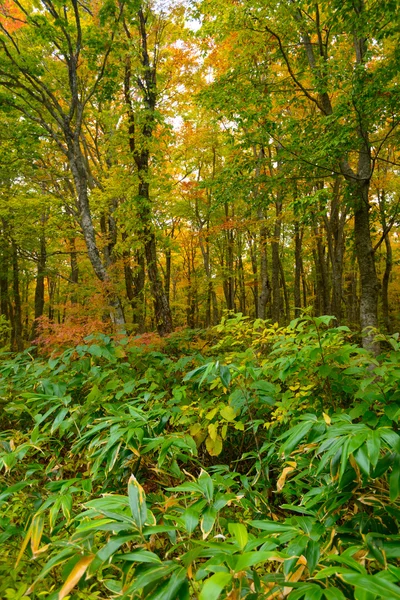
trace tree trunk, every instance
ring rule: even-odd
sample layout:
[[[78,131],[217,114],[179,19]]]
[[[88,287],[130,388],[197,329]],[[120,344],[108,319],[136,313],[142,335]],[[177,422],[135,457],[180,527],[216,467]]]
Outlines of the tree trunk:
[[[377,309],[378,305],[378,296],[380,285],[377,277],[371,235],[369,212],[370,208],[368,196],[369,192],[369,180],[365,180],[357,186],[357,194],[355,200],[354,223],[354,230],[355,248],[360,275],[361,285],[360,312],[360,323],[363,334],[363,347],[370,351],[375,355],[379,353],[380,345],[374,339],[375,334],[374,330],[378,327]]]
[[[71,293],[70,297],[72,305],[77,303],[77,288],[79,281],[79,267],[77,257],[77,253],[76,249],[75,238],[70,238],[69,241],[70,263],[71,273],[70,272],[71,289]]]
[[[0,311],[3,316],[7,321],[9,318],[9,289],[8,272],[9,262],[9,249],[6,243],[5,234],[3,229],[2,235],[3,239],[1,244],[0,257]]]
[[[267,319],[266,308],[271,296],[271,288],[269,280],[268,270],[267,247],[267,229],[265,225],[264,216],[262,210],[259,208],[258,214],[258,218],[261,222],[260,233],[260,294],[258,304],[258,316],[262,319]]]
[[[294,289],[294,304],[295,308],[294,310],[295,318],[299,317],[301,313],[301,281],[302,259],[302,238],[300,234],[300,230],[298,221],[295,221],[295,266]]]
[[[390,277],[392,269],[393,263],[393,256],[389,233],[386,233],[384,238],[386,251],[385,264],[385,269],[384,274],[382,280],[382,312],[383,320],[387,333],[392,334],[392,327],[389,310],[389,296],[388,292]]]
[[[110,317],[113,323],[124,333],[125,321],[121,304],[119,299],[113,291],[111,282],[106,268],[101,259],[98,247],[97,247],[95,230],[93,224],[90,209],[88,194],[88,177],[83,154],[79,143],[79,139],[68,139],[68,156],[75,187],[77,194],[80,216],[80,223],[84,238],[89,258],[95,273],[99,280],[105,284],[106,294],[110,310]]]
[[[37,335],[37,327],[38,323],[37,319],[41,317],[44,313],[45,299],[45,277],[47,257],[46,248],[46,242],[44,232],[43,232],[40,239],[40,249],[38,257],[36,283],[34,301],[34,321],[32,325],[31,340],[35,339]]]
[[[273,237],[271,244],[272,264],[272,299],[271,314],[273,322],[280,323],[282,315],[280,280],[280,254],[279,256],[280,248],[281,227],[282,207],[282,202],[278,199],[275,203],[275,219]]]
[[[11,343],[11,350],[19,352],[23,350],[22,331],[22,316],[20,292],[19,271],[17,248],[15,241],[12,238],[11,245],[13,277],[13,295],[14,303],[12,324]]]

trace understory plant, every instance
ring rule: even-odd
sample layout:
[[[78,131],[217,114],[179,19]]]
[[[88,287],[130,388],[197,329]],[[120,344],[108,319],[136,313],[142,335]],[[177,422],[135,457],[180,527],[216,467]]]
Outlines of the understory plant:
[[[47,598],[96,599],[239,599],[372,600],[400,598],[399,533],[400,507],[399,365],[400,347],[398,336],[380,340],[385,351],[376,360],[359,347],[346,327],[335,327],[332,317],[301,317],[284,328],[259,320],[253,321],[240,315],[228,315],[210,334],[179,332],[160,347],[97,335],[53,358],[35,358],[30,350],[15,356],[3,355],[0,367],[2,430],[0,441],[0,538],[3,550],[0,560],[0,597],[6,599]]]

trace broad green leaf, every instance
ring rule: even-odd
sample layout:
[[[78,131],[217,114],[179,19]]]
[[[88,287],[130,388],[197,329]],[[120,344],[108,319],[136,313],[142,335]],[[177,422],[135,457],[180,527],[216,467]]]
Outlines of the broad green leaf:
[[[400,599],[400,587],[389,581],[382,578],[378,578],[376,575],[363,575],[354,573],[352,574],[342,574],[341,576],[344,581],[356,587],[359,587],[367,591],[378,595],[384,600],[388,599],[392,600],[396,600]]]
[[[244,549],[248,541],[248,535],[247,528],[241,523],[229,523],[228,526],[229,532],[234,536],[236,541],[241,551]]]
[[[199,522],[200,514],[199,516],[199,511],[191,507],[187,508],[183,514],[183,518],[186,530],[189,534],[193,533]]]
[[[130,562],[146,563],[161,564],[161,559],[154,553],[149,551],[143,550],[139,550],[137,551],[124,554],[119,554],[115,556],[115,560],[124,560]]]
[[[209,474],[204,470],[202,468],[200,475],[198,479],[198,484],[202,491],[205,497],[209,503],[212,501],[214,492],[214,486],[213,481]]]
[[[200,524],[201,530],[203,534],[203,539],[206,539],[212,530],[214,525],[217,513],[213,507],[207,507],[202,516]]]
[[[228,573],[220,572],[216,573],[206,580],[203,586],[199,596],[199,600],[217,600],[224,588],[230,584],[232,580],[232,575]]]

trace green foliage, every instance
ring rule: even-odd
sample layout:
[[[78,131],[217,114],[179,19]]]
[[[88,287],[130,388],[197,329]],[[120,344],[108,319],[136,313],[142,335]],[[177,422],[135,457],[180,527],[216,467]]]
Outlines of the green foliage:
[[[397,335],[385,341],[387,351],[375,360],[354,343],[347,328],[331,326],[330,317],[296,319],[285,328],[231,314],[213,332],[214,345],[204,357],[196,349],[196,337],[164,346],[164,353],[100,335],[47,361],[33,358],[29,350],[14,357],[4,356],[0,366],[2,411],[0,502],[1,506],[0,535],[3,551],[0,561],[0,596],[6,598],[106,598],[139,599],[241,598],[340,599],[368,600],[399,597],[400,439],[398,432],[400,401],[398,386],[400,348]]]

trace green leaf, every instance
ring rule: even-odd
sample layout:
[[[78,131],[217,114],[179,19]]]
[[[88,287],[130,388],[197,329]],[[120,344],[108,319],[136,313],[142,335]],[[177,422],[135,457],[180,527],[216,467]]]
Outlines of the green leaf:
[[[194,509],[193,507],[189,507],[183,514],[183,518],[186,530],[189,534],[193,533],[199,522],[199,510]]]
[[[346,600],[345,597],[340,589],[336,588],[329,588],[324,590],[324,596],[326,600]]]
[[[212,479],[206,471],[202,469],[200,475],[198,479],[198,484],[209,504],[212,501],[214,492],[214,487]]]
[[[264,521],[254,520],[250,521],[250,525],[258,529],[272,533],[279,533],[291,531],[295,531],[295,528],[292,526],[279,523],[272,521]]]
[[[243,554],[239,556],[234,568],[235,572],[239,572],[247,569],[259,563],[263,563],[269,560],[273,560],[278,557],[278,553],[270,551],[266,552],[262,551],[256,551],[254,552],[248,552]]]
[[[228,528],[230,533],[234,536],[237,543],[241,551],[244,549],[248,541],[248,533],[246,527],[241,523],[229,523]]]
[[[229,585],[232,580],[232,575],[228,573],[218,572],[211,576],[204,584],[199,596],[199,600],[217,600],[224,588]]]
[[[129,590],[133,592],[137,590],[142,589],[151,583],[159,581],[174,571],[180,568],[176,563],[172,563],[168,561],[159,566],[150,567],[144,572],[139,574],[135,579],[134,583]]]
[[[290,428],[290,434],[285,443],[281,447],[281,452],[287,456],[295,449],[298,444],[309,432],[314,425],[315,421],[304,421],[294,427]]]
[[[172,575],[169,580],[165,582],[162,586],[156,589],[153,593],[146,597],[146,600],[181,600],[185,599],[189,600],[187,576],[185,569],[181,567],[172,573]]]
[[[378,430],[372,430],[369,435],[366,442],[368,454],[369,459],[374,468],[375,468],[379,459],[380,453],[381,442],[379,432]]]
[[[389,489],[390,494],[390,498],[391,502],[396,501],[400,493],[400,455],[397,455],[394,462],[392,469],[392,473],[390,475],[389,481],[390,491]]]
[[[307,567],[309,571],[310,575],[312,575],[318,563],[320,555],[320,546],[318,542],[310,539],[308,542],[307,547],[305,552],[305,556],[307,561]]]
[[[141,532],[146,521],[147,515],[146,497],[143,489],[140,485],[133,474],[131,476],[128,483],[128,490],[129,504],[131,511],[132,516],[135,524]]]
[[[367,448],[365,444],[359,448],[358,449],[354,454],[354,457],[360,469],[364,474],[369,475],[370,469],[370,463],[369,461]]]
[[[200,525],[203,535],[203,539],[206,539],[209,534],[213,528],[215,521],[217,513],[213,507],[207,507],[203,514]]]
[[[230,371],[228,367],[224,365],[220,365],[220,369],[219,373],[221,381],[225,388],[228,388],[230,384],[231,380],[231,376]]]
[[[160,564],[161,560],[155,553],[148,551],[142,550],[124,554],[115,555],[115,559],[124,560],[131,562],[145,563]]]
[[[355,573],[350,574],[342,574],[341,576],[344,581],[350,584],[382,597],[383,600],[400,600],[400,589],[398,586],[391,582],[382,578],[379,578],[375,575],[363,575]]]

